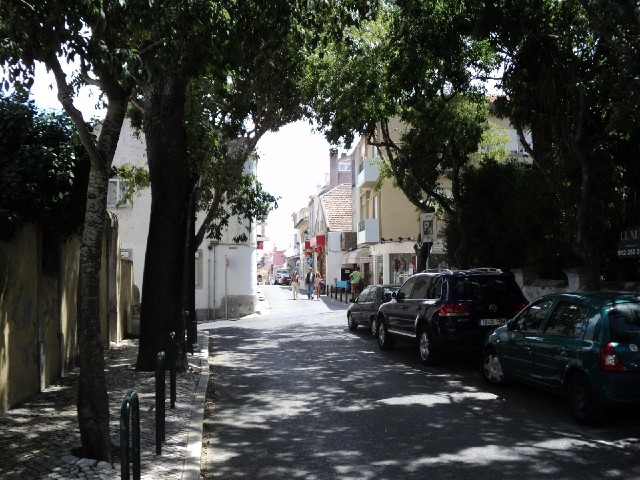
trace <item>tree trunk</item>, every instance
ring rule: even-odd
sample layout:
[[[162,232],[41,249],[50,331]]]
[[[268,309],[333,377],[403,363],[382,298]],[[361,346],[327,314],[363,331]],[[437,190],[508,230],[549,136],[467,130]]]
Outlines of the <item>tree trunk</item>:
[[[100,158],[92,158],[87,194],[86,211],[80,251],[78,322],[77,330],[79,354],[79,385],[77,403],[78,418],[83,456],[102,461],[111,462],[111,440],[109,426],[109,401],[105,383],[103,346],[100,327],[101,301],[100,274],[106,219],[106,209],[109,173],[117,145],[124,117],[126,102],[122,99],[109,104],[107,115],[103,124],[99,139],[97,152],[90,149]]]
[[[185,80],[177,76],[167,74],[154,76],[147,84],[145,95],[144,129],[146,140],[152,199],[143,281],[141,309],[141,326],[138,357],[136,369],[146,371],[154,370],[157,353],[165,350],[171,332],[175,332],[177,339],[184,339],[184,329],[182,325],[182,287],[186,233],[188,217],[185,207],[187,200],[188,173],[187,142],[184,124]]]
[[[581,169],[581,184],[580,197],[578,203],[578,218],[575,253],[580,257],[587,272],[587,276],[584,287],[586,290],[593,291],[600,290],[601,286],[600,272],[601,270],[601,245],[592,233],[593,226],[590,224],[595,220],[591,214],[591,192],[592,178],[589,160],[584,153],[579,153]]]
[[[109,432],[109,410],[108,397],[105,385],[103,347],[100,328],[100,276],[103,241],[105,226],[106,200],[108,177],[105,172],[91,169],[88,188],[87,207],[80,253],[78,324],[79,370],[80,368],[77,408],[83,455],[89,458],[107,461],[111,459],[111,444]]]
[[[430,249],[433,243],[429,242],[423,242],[416,250],[416,271],[420,272],[427,269],[427,264],[429,256]]]
[[[462,200],[460,184],[461,161],[454,159],[451,177],[452,185],[452,193],[454,202],[457,207],[455,214],[456,225],[459,232],[460,240],[459,244],[455,252],[455,258],[458,268],[463,269],[467,269],[469,265],[468,254],[468,236],[464,219],[464,208],[462,205]]]
[[[186,246],[183,254],[184,270],[182,285],[183,297],[182,303],[188,314],[183,316],[183,326],[186,330],[186,342],[183,341],[179,346],[181,369],[187,367],[186,356],[186,352],[193,352],[193,346],[197,341],[197,322],[195,296],[195,254],[198,247],[195,242],[196,232],[196,196],[195,183],[191,178],[188,185],[189,196],[185,206],[188,217],[186,236]]]

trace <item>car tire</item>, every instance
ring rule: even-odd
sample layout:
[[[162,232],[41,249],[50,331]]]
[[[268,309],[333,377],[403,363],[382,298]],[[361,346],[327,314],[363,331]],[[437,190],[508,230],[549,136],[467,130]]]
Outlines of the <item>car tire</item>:
[[[597,423],[602,417],[604,409],[597,401],[594,397],[587,377],[581,373],[575,373],[569,379],[567,383],[567,398],[569,407],[572,415],[576,421],[582,424],[590,424]]]
[[[395,339],[389,333],[386,323],[383,318],[378,317],[378,343],[379,347],[383,350],[388,350],[392,349],[395,345]]]
[[[350,331],[356,331],[358,327],[358,323],[354,320],[351,314],[349,314],[347,315],[348,323],[348,327]]]
[[[492,347],[483,352],[481,362],[481,371],[484,381],[491,386],[502,386],[507,385],[508,381],[504,373],[499,359],[495,351]]]
[[[376,317],[372,317],[370,320],[370,329],[371,333],[374,338],[377,338],[378,332],[378,324],[377,319]]]
[[[419,353],[421,361],[424,365],[432,366],[437,364],[437,352],[434,343],[433,338],[427,326],[422,326],[420,329],[418,338],[419,342]]]

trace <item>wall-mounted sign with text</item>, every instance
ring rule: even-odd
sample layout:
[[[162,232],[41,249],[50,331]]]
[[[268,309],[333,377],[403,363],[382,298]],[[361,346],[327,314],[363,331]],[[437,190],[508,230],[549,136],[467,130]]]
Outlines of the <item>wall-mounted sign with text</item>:
[[[640,227],[634,228],[620,232],[620,239],[618,243],[618,251],[617,256],[620,258],[640,258]]]

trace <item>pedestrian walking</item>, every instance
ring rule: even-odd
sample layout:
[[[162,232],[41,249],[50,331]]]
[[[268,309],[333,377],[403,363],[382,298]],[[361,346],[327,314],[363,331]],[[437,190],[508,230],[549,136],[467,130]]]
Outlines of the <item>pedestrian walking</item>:
[[[314,290],[314,286],[315,276],[313,272],[311,267],[309,267],[308,271],[305,278],[305,284],[306,286],[308,299],[311,300],[313,299]]]
[[[359,294],[364,286],[364,283],[358,266],[356,266],[353,272],[349,275],[351,285],[352,293],[352,298],[356,298]]]
[[[320,298],[322,289],[322,277],[320,273],[321,272],[316,272],[315,276],[315,280],[314,284],[316,293],[316,300],[320,302]]]
[[[295,271],[292,273],[291,280],[291,286],[293,294],[293,298],[295,301],[298,297],[299,293],[299,278],[298,273],[299,272]]]

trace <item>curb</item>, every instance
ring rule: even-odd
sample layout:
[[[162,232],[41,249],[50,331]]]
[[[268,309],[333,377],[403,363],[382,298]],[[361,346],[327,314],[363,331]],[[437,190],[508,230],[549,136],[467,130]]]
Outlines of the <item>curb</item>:
[[[193,402],[194,407],[191,416],[187,439],[186,455],[183,464],[181,480],[200,480],[204,412],[204,408],[209,377],[208,350],[208,334],[206,333],[199,333],[197,343],[200,348],[198,354],[201,371]]]

